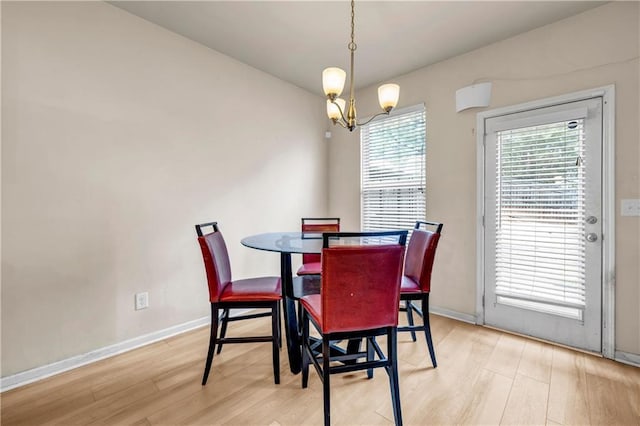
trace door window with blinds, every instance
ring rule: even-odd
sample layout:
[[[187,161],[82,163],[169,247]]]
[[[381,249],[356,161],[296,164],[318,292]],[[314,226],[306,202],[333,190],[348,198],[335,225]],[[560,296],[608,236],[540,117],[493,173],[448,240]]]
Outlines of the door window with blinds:
[[[425,193],[426,177],[425,166],[426,130],[424,105],[399,110],[390,116],[375,120],[361,128],[361,199],[362,229],[366,231],[392,229],[411,229],[417,220],[423,220],[426,216],[426,204]]]
[[[485,181],[485,254],[487,262],[485,272],[485,319],[488,324],[582,348],[600,351],[601,277],[601,223],[601,97],[497,117],[486,120]]]
[[[497,178],[496,193],[497,219],[496,291],[498,302],[514,304],[528,308],[545,310],[581,320],[585,301],[584,294],[585,208],[585,188],[582,164],[584,157],[584,118],[498,131],[496,152]]]

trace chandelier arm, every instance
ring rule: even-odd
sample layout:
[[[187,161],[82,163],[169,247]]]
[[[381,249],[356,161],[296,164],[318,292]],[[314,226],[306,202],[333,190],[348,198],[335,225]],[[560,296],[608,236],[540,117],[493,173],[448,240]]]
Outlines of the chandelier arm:
[[[336,102],[335,101],[335,97],[334,99],[330,99],[331,103],[335,105],[338,109],[340,113],[342,122],[347,123],[347,119],[346,119],[343,111],[339,104]],[[342,126],[346,128],[346,125],[344,125]]]
[[[365,125],[369,123],[376,118],[382,115],[389,115],[390,113],[390,111],[383,111],[373,116],[368,120],[364,122],[358,123],[357,122],[357,126],[361,126]]]
[[[338,124],[343,128],[347,128],[347,124],[342,119],[338,120],[339,119],[334,119],[332,120],[334,125],[337,124]]]

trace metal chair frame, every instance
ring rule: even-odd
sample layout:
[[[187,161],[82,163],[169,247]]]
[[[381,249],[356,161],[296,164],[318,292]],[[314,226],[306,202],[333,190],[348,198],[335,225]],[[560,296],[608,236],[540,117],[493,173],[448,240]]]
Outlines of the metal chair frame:
[[[373,378],[373,368],[384,368],[389,377],[395,425],[402,425],[402,421],[397,360],[397,327],[381,327],[372,329],[341,332],[323,333],[320,327],[309,314],[307,310],[302,308],[302,359],[302,388],[308,387],[309,365],[313,365],[323,384],[324,426],[330,425],[330,375],[356,371],[367,370],[367,378]],[[335,232],[323,233],[323,247],[328,249],[333,239],[356,237],[377,237],[398,236],[398,244],[404,246],[406,242],[407,231],[388,231],[386,232]],[[386,356],[376,341],[376,336],[387,336]],[[347,351],[336,351],[334,344],[342,340],[349,340]],[[310,337],[310,322],[321,336],[318,340]],[[363,338],[366,343],[366,351],[360,351],[360,343]],[[338,361],[338,365],[330,363]]]
[[[206,385],[215,353],[220,354],[223,344],[262,342],[272,342],[272,354],[275,385],[280,383],[279,360],[279,351],[282,345],[281,328],[280,301],[244,301],[230,302],[211,302],[211,324],[209,345],[202,382],[202,386]],[[226,337],[228,322],[257,318],[271,316],[272,328],[270,336],[230,337]],[[267,309],[271,311],[254,314],[244,314],[231,317],[229,313],[231,309]],[[196,232],[199,238],[204,236],[201,228],[212,227],[214,232],[220,232],[216,221],[195,225]],[[218,328],[220,324],[220,335],[218,338]],[[216,344],[219,346],[215,352]]]
[[[433,367],[436,368],[437,364],[430,327],[429,312],[429,292],[409,293],[400,293],[400,300],[405,302],[405,307],[400,307],[400,311],[406,311],[408,326],[398,326],[398,332],[410,332],[413,341],[416,342],[416,331],[423,331],[424,333]],[[420,229],[422,225],[435,227],[434,233],[441,234],[443,223],[427,221],[417,221],[413,229]],[[413,312],[423,319],[423,325],[417,325],[414,324]],[[420,301],[420,309],[412,303],[413,300]]]

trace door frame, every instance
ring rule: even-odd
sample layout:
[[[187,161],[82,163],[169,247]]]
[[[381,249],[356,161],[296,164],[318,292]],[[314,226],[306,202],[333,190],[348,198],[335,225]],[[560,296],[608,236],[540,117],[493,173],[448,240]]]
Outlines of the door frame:
[[[602,355],[613,360],[615,353],[615,160],[615,85],[601,87],[499,108],[478,113],[476,129],[477,149],[477,201],[476,224],[477,233],[476,244],[477,261],[476,274],[476,324],[485,325],[484,299],[485,253],[484,247],[485,175],[485,121],[490,118],[540,108],[598,97],[603,97],[602,114],[602,264],[602,322],[601,326],[602,346]]]

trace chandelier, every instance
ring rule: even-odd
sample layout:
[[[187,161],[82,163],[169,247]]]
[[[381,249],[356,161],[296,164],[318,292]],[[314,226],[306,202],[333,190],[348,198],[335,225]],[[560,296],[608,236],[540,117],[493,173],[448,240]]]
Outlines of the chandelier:
[[[357,46],[354,40],[354,22],[355,18],[354,7],[354,0],[351,0],[351,40],[348,46],[350,53],[350,79],[349,104],[345,114],[346,100],[339,97],[343,90],[346,78],[346,72],[340,68],[334,67],[330,67],[325,69],[322,74],[323,88],[327,98],[327,114],[334,124],[338,124],[352,132],[357,127],[368,123],[375,118],[381,115],[388,115],[393,108],[397,105],[399,96],[399,85],[395,84],[383,84],[378,89],[378,97],[379,103],[383,111],[375,115],[365,122],[361,123],[357,122],[354,92],[354,54]]]

